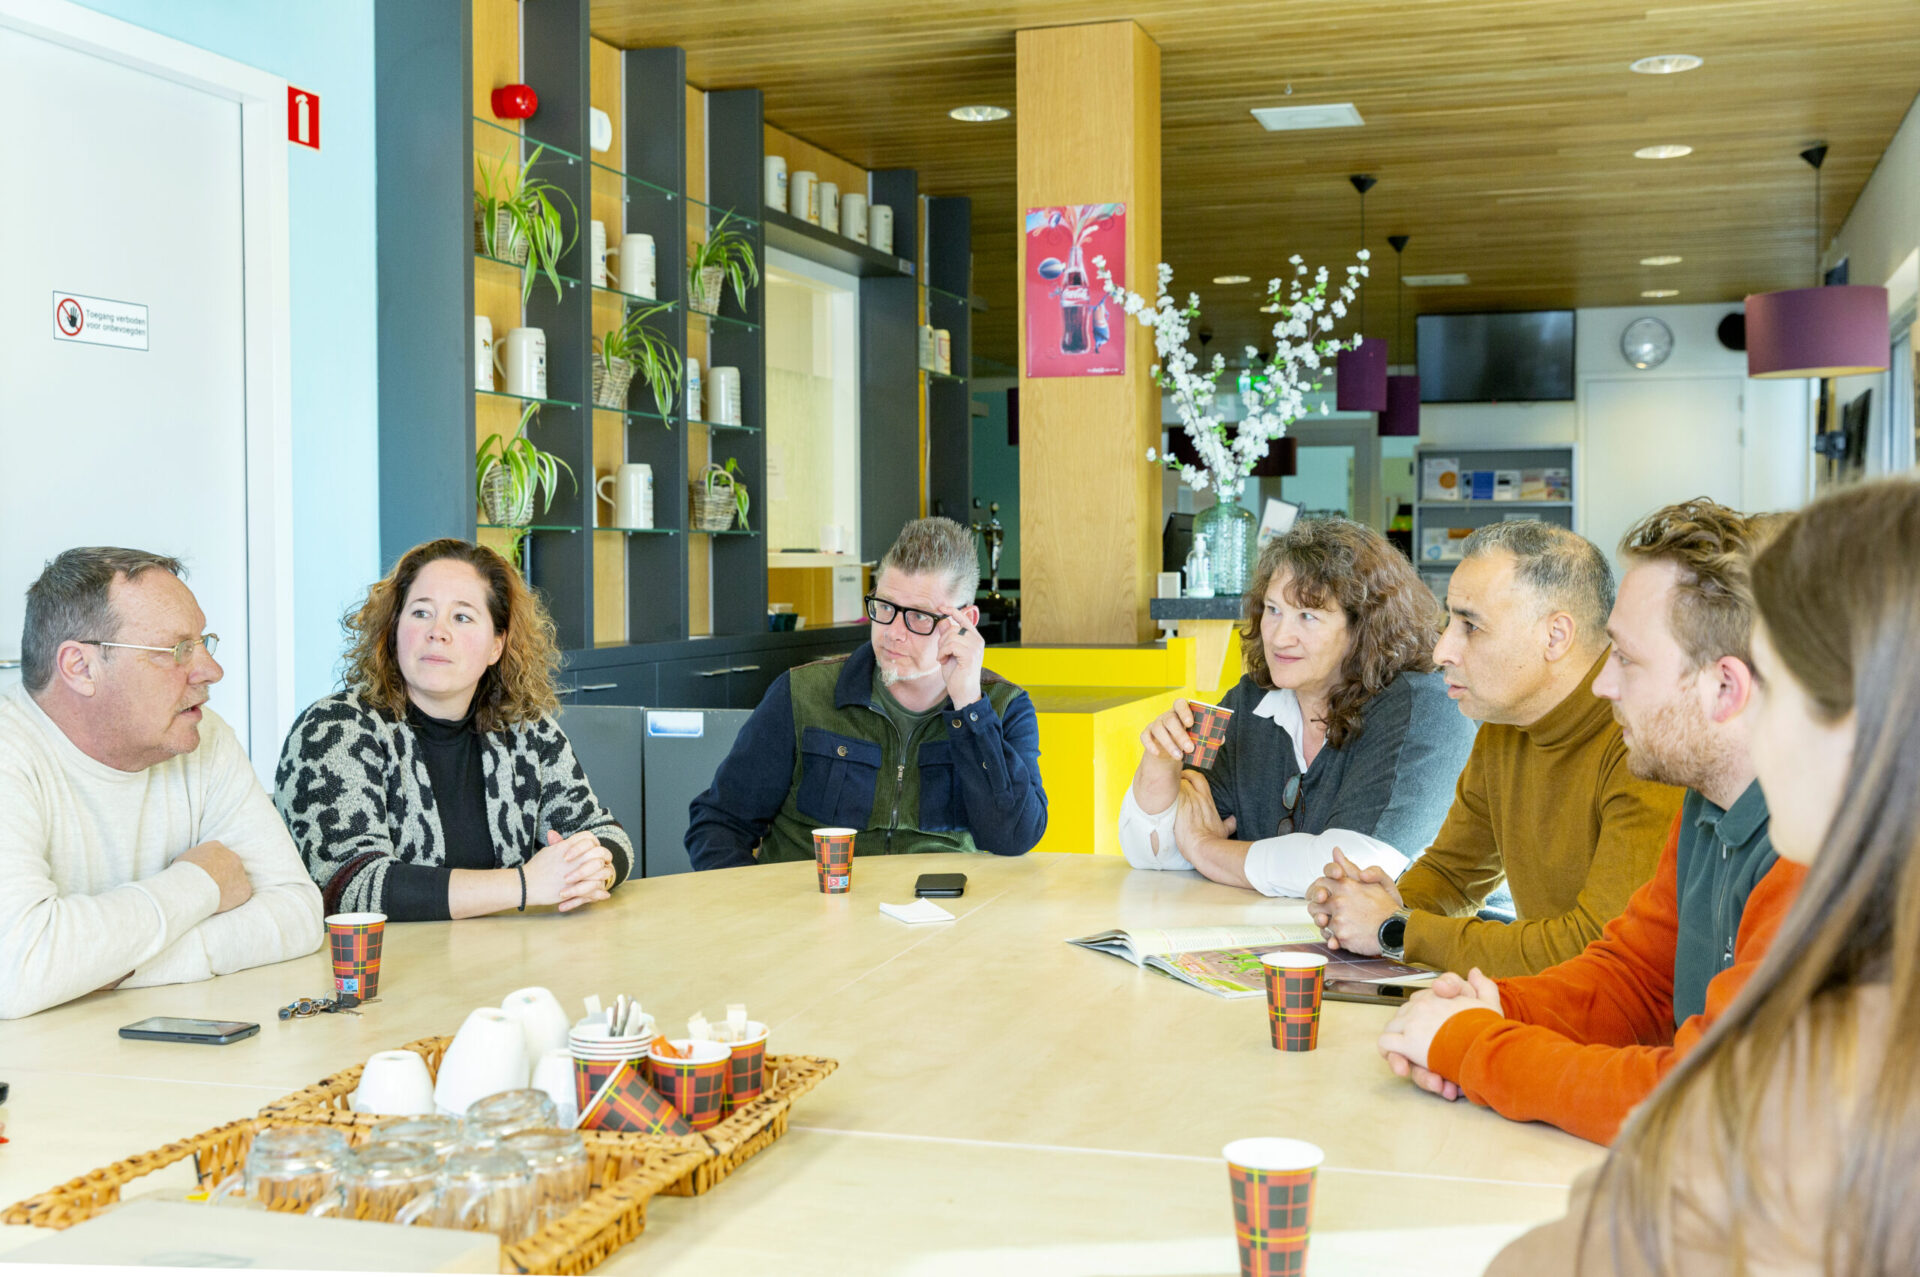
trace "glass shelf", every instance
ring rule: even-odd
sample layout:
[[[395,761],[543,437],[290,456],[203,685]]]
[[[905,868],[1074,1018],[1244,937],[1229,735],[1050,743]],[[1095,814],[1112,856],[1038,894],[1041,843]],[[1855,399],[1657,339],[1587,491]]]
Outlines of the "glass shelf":
[[[593,291],[623,298],[630,304],[637,303],[651,306],[656,305],[665,307],[669,310],[676,309],[681,303],[677,300],[662,300],[624,292],[608,285],[593,285]]]
[[[500,266],[512,271],[517,275],[523,273],[524,266],[477,251],[474,255],[476,260]],[[559,274],[558,278],[564,286],[570,288],[576,286],[580,281],[564,274]],[[540,271],[535,274],[536,284],[549,282],[545,271]]]
[[[476,389],[475,393],[479,395],[507,399],[519,402],[537,404],[571,409],[580,407],[580,403],[569,401],[512,394],[507,392],[496,390],[492,391]]]
[[[544,152],[564,159],[570,163],[577,163],[581,161],[580,156],[553,144],[529,136],[517,129],[508,127],[497,121],[475,115],[473,119],[475,124],[496,133],[516,139],[524,146],[534,146],[543,148]]]
[[[514,532],[546,532],[577,533],[582,530],[578,526],[533,524],[527,525],[504,525],[485,523],[480,523],[476,526],[482,529],[493,529]]]
[[[921,289],[930,296],[958,303],[964,306],[970,306],[970,298],[924,284]]]
[[[593,409],[598,412],[612,413],[631,418],[637,418],[660,422],[670,429],[677,418],[662,415],[656,412],[638,409],[610,407],[596,404]]]
[[[712,315],[689,308],[687,313],[690,323],[695,320],[743,329],[751,332],[759,330],[760,326],[752,322],[723,315]]]
[[[760,535],[757,530],[750,530],[728,529],[728,530],[713,532],[697,530],[690,530],[688,535],[705,536],[722,536],[743,537]]]
[[[692,206],[706,209],[710,212],[731,216],[734,221],[750,227],[760,225],[759,220],[730,207],[711,203],[639,177],[595,160],[591,165],[595,171],[615,177],[630,185],[638,187],[647,194],[669,202],[682,201]],[[630,200],[633,196],[629,193],[622,198]]]
[[[958,383],[964,382],[966,378],[947,373],[943,373],[929,369],[919,369],[923,375],[933,380]]]
[[[618,533],[633,535],[664,535],[668,536],[677,535],[681,529],[673,528],[635,528],[604,526],[597,526],[591,531]]]
[[[706,427],[710,430],[720,430],[739,431],[753,433],[759,432],[760,428],[741,424],[723,423],[690,419],[687,424]]]

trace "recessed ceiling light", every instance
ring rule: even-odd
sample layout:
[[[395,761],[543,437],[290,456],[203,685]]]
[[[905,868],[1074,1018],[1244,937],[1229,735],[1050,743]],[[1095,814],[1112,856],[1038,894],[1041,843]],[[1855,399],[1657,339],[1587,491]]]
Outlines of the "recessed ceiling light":
[[[1212,282],[1217,285],[1237,285],[1251,282],[1251,276],[1237,275],[1225,275],[1214,277]]]
[[[1464,273],[1442,273],[1438,274],[1410,274],[1405,276],[1403,281],[1407,286],[1421,287],[1462,286],[1469,284],[1469,276]]]
[[[988,105],[967,105],[952,109],[949,113],[951,118],[964,122],[993,122],[1006,119],[1011,115],[1010,111],[1003,107]]]
[[[1655,299],[1673,297],[1679,295],[1679,289],[1650,289],[1641,291],[1640,296],[1644,298]]]
[[[1703,65],[1703,59],[1695,55],[1681,54],[1667,54],[1644,57],[1630,63],[1629,70],[1640,74],[1659,75],[1679,73],[1695,69]]]
[[[1677,264],[1683,261],[1682,255],[1664,254],[1646,257],[1639,260],[1642,266],[1663,266]]]
[[[1664,144],[1640,148],[1633,153],[1636,158],[1657,160],[1683,157],[1692,153],[1693,148],[1687,145],[1675,144]]]
[[[1268,131],[1290,131],[1363,126],[1364,120],[1352,103],[1329,104],[1254,108],[1250,112]]]

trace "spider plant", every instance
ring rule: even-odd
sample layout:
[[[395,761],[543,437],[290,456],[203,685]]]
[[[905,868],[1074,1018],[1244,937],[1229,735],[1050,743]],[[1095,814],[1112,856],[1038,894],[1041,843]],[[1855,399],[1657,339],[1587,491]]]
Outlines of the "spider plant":
[[[672,308],[672,303],[657,303],[650,306],[630,308],[621,324],[596,340],[596,347],[608,371],[612,372],[612,360],[628,360],[646,380],[660,413],[670,427],[674,407],[678,400],[684,365],[680,352],[667,338],[645,324],[648,319]]]
[[[476,452],[476,499],[487,522],[510,529],[509,558],[518,565],[519,548],[534,517],[547,511],[555,494],[560,469],[574,477],[570,466],[562,458],[537,448],[524,432],[529,422],[537,413],[539,404],[526,404],[512,438],[503,442],[498,432],[490,433]]]
[[[714,227],[705,241],[694,248],[689,268],[690,296],[699,297],[704,295],[700,280],[703,271],[716,270],[732,281],[737,300],[744,309],[747,304],[746,295],[749,288],[758,284],[759,275],[750,238],[744,232],[728,227],[734,215],[728,211]],[[713,298],[717,309],[719,289],[715,287]]]
[[[529,249],[523,267],[522,302],[527,302],[536,275],[545,273],[559,301],[563,295],[557,268],[560,258],[570,249],[578,233],[578,209],[565,190],[530,174],[545,148],[538,145],[515,172],[506,156],[477,160],[478,175],[474,201],[481,220],[484,246],[488,256],[506,259],[510,245],[496,244],[498,213],[506,212],[510,225],[509,242],[524,240]],[[574,212],[571,234],[563,229],[562,217],[553,199],[557,196]]]
[[[732,492],[737,510],[737,522],[740,530],[749,530],[748,516],[750,505],[750,495],[744,484],[740,481],[737,458],[729,457],[723,468],[716,464],[710,464],[705,477],[706,488],[709,496],[714,494],[718,486],[724,485]]]

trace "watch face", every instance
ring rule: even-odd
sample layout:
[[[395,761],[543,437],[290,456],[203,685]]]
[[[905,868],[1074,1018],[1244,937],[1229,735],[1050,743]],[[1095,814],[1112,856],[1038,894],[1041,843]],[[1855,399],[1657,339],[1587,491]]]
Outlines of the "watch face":
[[[1658,366],[1668,358],[1673,348],[1673,335],[1669,327],[1661,320],[1651,317],[1642,317],[1629,324],[1623,333],[1621,340],[1621,354],[1635,368],[1645,370]]]
[[[1406,918],[1394,916],[1386,920],[1380,928],[1379,939],[1383,948],[1399,950],[1404,949],[1404,937],[1406,925]]]

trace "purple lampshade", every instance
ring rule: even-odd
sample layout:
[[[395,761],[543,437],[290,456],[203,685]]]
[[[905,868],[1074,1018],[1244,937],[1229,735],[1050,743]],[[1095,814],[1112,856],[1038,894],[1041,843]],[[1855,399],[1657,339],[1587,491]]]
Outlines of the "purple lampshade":
[[[1387,377],[1387,406],[1378,418],[1378,434],[1383,437],[1417,437],[1420,432],[1420,402],[1419,379],[1417,375],[1396,375]]]
[[[1367,338],[1356,348],[1340,352],[1337,359],[1337,384],[1336,407],[1342,411],[1381,412],[1387,407],[1387,373],[1388,343],[1383,339]]]
[[[1890,345],[1887,289],[1874,286],[1837,285],[1748,295],[1745,302],[1748,375],[1755,378],[1825,378],[1883,371],[1889,366]]]

